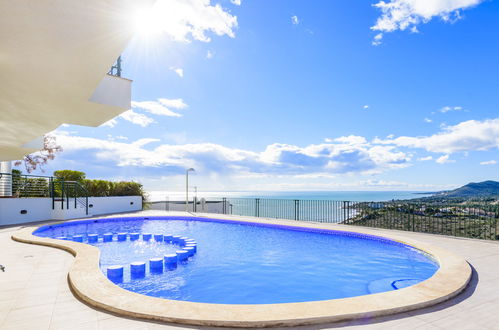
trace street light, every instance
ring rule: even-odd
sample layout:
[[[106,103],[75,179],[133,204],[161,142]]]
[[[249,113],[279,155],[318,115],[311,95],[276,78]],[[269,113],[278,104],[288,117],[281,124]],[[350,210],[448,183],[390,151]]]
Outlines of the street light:
[[[188,212],[189,211],[188,208],[189,199],[188,198],[188,176],[190,171],[196,171],[192,168],[190,168],[186,170],[186,210],[184,211]]]

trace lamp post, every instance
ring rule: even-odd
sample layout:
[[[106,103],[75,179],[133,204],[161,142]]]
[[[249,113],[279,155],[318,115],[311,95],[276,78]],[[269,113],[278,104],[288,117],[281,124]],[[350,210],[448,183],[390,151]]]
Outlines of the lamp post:
[[[192,171],[196,171],[192,168],[190,168],[186,170],[186,210],[184,211],[188,212],[188,206],[189,202],[188,195],[188,189],[189,185],[188,184],[188,180],[189,172]]]

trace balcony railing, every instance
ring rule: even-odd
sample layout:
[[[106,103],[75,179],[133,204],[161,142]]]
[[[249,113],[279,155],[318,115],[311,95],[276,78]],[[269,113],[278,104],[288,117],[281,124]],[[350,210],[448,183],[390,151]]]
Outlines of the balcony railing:
[[[86,214],[88,214],[88,192],[85,187],[76,181],[70,181],[48,176],[40,176],[12,173],[0,173],[0,197],[7,198],[52,198],[52,209],[59,207],[62,209],[79,208],[80,207],[85,209]]]
[[[499,240],[499,204],[491,201],[463,201],[459,202],[411,201],[364,202],[318,200],[245,198],[208,198],[189,202],[188,208],[189,212],[196,212],[226,214],[267,218],[273,218],[326,223],[333,223],[417,232],[491,240]],[[151,203],[151,209],[170,211],[186,211],[185,201],[159,201]]]
[[[121,77],[122,71],[122,60],[120,55],[116,61],[114,65],[113,65],[108,73],[108,74],[116,76]]]

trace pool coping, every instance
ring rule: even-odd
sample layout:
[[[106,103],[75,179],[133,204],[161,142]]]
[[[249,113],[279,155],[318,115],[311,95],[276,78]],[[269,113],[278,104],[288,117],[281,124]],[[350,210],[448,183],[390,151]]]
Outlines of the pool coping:
[[[39,237],[31,234],[41,226],[25,227],[14,233],[11,237],[16,241],[53,247],[65,250],[76,257],[68,275],[69,283],[75,294],[89,305],[128,317],[193,325],[235,327],[262,327],[307,325],[369,318],[405,312],[430,306],[452,298],[464,290],[471,277],[471,267],[463,258],[441,248],[397,235],[376,233],[368,228],[360,228],[334,224],[300,222],[287,220],[206,214],[195,214],[192,218],[209,218],[236,221],[246,223],[283,225],[298,228],[309,228],[350,232],[381,237],[412,246],[431,255],[438,262],[440,267],[432,277],[413,286],[397,290],[355,297],[329,300],[293,303],[250,305],[233,305],[200,303],[162,299],[143,295],[125,290],[114,284],[106,278],[99,268],[100,249],[86,244]],[[119,215],[119,218],[134,218],[138,215]],[[86,220],[108,218],[106,217],[94,217]],[[144,215],[140,217],[156,217]]]

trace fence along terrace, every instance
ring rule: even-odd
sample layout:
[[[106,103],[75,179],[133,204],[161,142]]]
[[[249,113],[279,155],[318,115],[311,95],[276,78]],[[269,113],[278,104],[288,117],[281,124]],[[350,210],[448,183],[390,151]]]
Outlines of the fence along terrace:
[[[92,189],[91,180],[83,182],[71,180],[65,180],[57,177],[47,176],[26,175],[14,172],[15,173],[0,173],[0,226],[17,224],[48,220],[66,220],[104,214],[137,211],[142,210],[142,196],[131,189],[130,193],[111,191],[101,194]]]
[[[380,202],[363,202],[320,200],[279,199],[251,198],[205,198],[195,199],[189,202],[189,211],[194,212],[227,214],[268,218],[276,218],[293,220],[344,224],[389,229],[491,240],[499,240],[499,205],[496,201],[478,200],[461,201],[407,200]],[[150,208],[155,210],[178,211],[185,211],[185,201],[158,201],[150,203]]]

